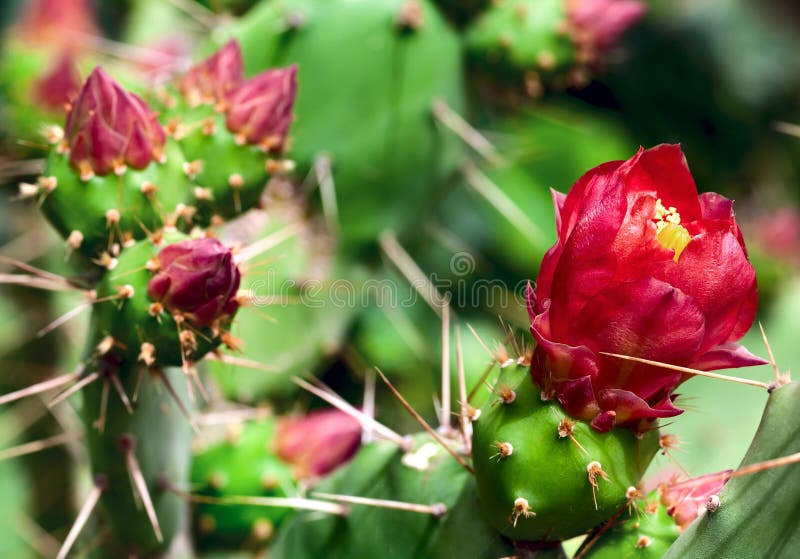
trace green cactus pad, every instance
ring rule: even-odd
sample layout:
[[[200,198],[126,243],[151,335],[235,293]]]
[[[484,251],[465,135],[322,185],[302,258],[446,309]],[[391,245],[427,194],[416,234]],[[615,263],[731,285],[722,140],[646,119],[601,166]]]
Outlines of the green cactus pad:
[[[174,215],[190,193],[190,184],[183,170],[184,160],[182,153],[175,143],[168,141],[165,146],[166,163],[153,162],[141,171],[128,168],[120,177],[114,174],[94,177],[86,181],[81,180],[77,172],[70,165],[68,156],[52,149],[43,177],[54,177],[56,183],[53,191],[43,193],[42,211],[60,234],[69,241],[71,247],[90,257],[97,257],[104,252],[112,252],[113,244],[121,244],[128,239],[143,239],[150,232],[160,229],[170,214]],[[80,242],[73,245],[73,232],[78,232]],[[118,221],[109,213],[117,211]]]
[[[92,383],[83,390],[84,399],[82,412],[93,473],[104,478],[106,486],[100,501],[105,520],[112,528],[114,536],[109,539],[106,557],[122,557],[132,553],[139,557],[151,557],[168,548],[172,540],[181,529],[187,515],[187,504],[181,497],[167,489],[169,485],[184,489],[188,485],[191,432],[189,422],[185,419],[159,378],[148,373],[144,375],[132,415],[127,411],[112,390],[109,397],[104,428],[100,431],[97,426],[103,391],[102,382]],[[145,511],[134,494],[124,452],[124,444],[130,443],[152,499],[164,541],[158,542]],[[172,369],[161,372],[170,380],[178,397],[186,404],[188,400],[185,376],[180,370]],[[129,396],[133,395],[137,380],[136,372],[122,367],[117,373]]]
[[[294,494],[296,484],[289,466],[277,458],[271,448],[275,427],[273,418],[269,418],[262,421],[249,422],[233,430],[226,440],[210,446],[195,454],[192,464],[192,485],[197,493],[214,497],[237,496],[270,497],[282,497]],[[255,506],[251,505],[227,505],[200,503],[195,508],[193,515],[194,533],[201,549],[218,548],[259,548],[265,546],[277,526],[292,510],[284,508]]]
[[[284,525],[271,551],[276,557],[291,557],[295,559],[373,557],[388,559],[413,559],[457,557],[450,545],[454,538],[465,540],[457,545],[469,550],[468,556],[475,559],[492,558],[511,555],[514,549],[481,521],[476,509],[471,475],[426,434],[414,435],[414,449],[405,454],[393,442],[376,442],[363,446],[353,460],[319,485],[316,491],[428,505],[443,503],[448,510],[440,519],[430,514],[358,505],[353,505],[349,514],[342,517],[327,517],[310,521],[313,513],[300,512]],[[457,511],[456,506],[467,507]]]
[[[772,559],[789,559],[795,557],[800,546],[800,532],[797,528],[797,511],[800,504],[800,478],[797,465],[793,464],[731,479],[719,495],[720,508],[714,512],[705,514],[689,526],[664,556],[664,559],[697,559],[711,557],[722,559],[736,559],[746,557],[768,557]],[[800,383],[792,382],[772,391],[756,435],[741,465],[744,466],[800,452]]]
[[[657,450],[657,433],[649,432],[640,440],[631,431],[619,429],[601,435],[584,422],[571,420],[572,437],[559,435],[559,425],[566,417],[557,402],[542,402],[539,389],[530,378],[527,368],[512,365],[504,370],[495,386],[496,396],[485,405],[479,418],[474,422],[473,457],[482,509],[490,523],[503,534],[515,540],[530,541],[559,541],[582,534],[611,517],[626,505],[626,489],[636,485]],[[591,482],[590,465],[595,465],[594,490]],[[500,447],[500,443],[511,445],[512,452]],[[510,399],[514,401],[504,404],[503,398]]]
[[[110,298],[95,304],[92,319],[98,342],[107,336],[113,338],[113,352],[127,363],[139,362],[162,367],[183,365],[179,328],[170,313],[165,311],[158,314],[150,314],[153,303],[147,292],[148,283],[154,274],[146,269],[147,263],[165,246],[189,238],[178,232],[164,232],[164,241],[160,246],[149,240],[142,240],[122,252],[115,267],[104,275],[96,290],[98,299]],[[211,328],[198,328],[193,326],[182,330],[194,333],[195,348],[187,358],[191,361],[197,360],[221,344],[220,332],[214,333]],[[142,353],[144,343],[152,344],[154,351],[152,363],[147,363]],[[130,297],[118,297],[122,293],[132,293]],[[230,325],[221,325],[224,329]]]
[[[466,43],[469,56],[473,61],[500,81],[527,81],[535,78],[540,87],[544,83],[559,87],[564,84],[554,83],[554,78],[562,78],[575,62],[575,48],[567,26],[566,2],[562,0],[514,0],[495,3],[466,30]],[[537,96],[536,92],[528,90],[532,95]]]
[[[659,491],[655,490],[648,495],[647,502],[656,510],[648,511],[644,501],[638,503],[639,509],[627,511],[609,528],[599,531],[596,536],[589,536],[584,544],[592,543],[583,557],[587,559],[660,559],[679,535],[677,526],[673,518],[667,514],[667,508],[660,502]]]
[[[272,0],[255,8],[223,35],[236,37],[240,41],[247,75],[273,67],[297,63],[299,88],[295,109],[297,119],[292,128],[290,155],[297,163],[300,176],[304,176],[322,153],[331,157],[341,237],[352,242],[371,242],[385,229],[406,230],[418,223],[437,185],[457,168],[461,140],[435,123],[431,109],[435,100],[445,100],[455,111],[462,112],[460,44],[457,36],[427,0],[416,1],[421,13],[421,25],[416,28],[400,25],[399,19],[406,0]]]

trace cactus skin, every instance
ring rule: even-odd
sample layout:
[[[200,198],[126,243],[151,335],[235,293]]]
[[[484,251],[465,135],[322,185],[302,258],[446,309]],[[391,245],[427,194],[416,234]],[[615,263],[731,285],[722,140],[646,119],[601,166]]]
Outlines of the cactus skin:
[[[138,557],[151,557],[168,548],[171,541],[184,524],[188,506],[179,496],[165,489],[165,481],[177,487],[186,487],[189,480],[189,464],[191,437],[191,428],[157,377],[145,373],[133,414],[129,414],[112,391],[109,397],[105,427],[101,433],[95,427],[102,394],[102,383],[96,382],[83,389],[84,399],[82,417],[86,426],[88,448],[94,475],[104,476],[107,486],[99,502],[113,533],[107,552],[110,556],[121,557],[135,551]],[[125,436],[135,440],[135,454],[150,493],[164,538],[164,542],[158,543],[144,510],[135,502],[125,458],[120,445],[120,438]],[[181,401],[188,403],[185,375],[178,369],[165,369],[159,373],[167,376]],[[117,372],[128,394],[132,396],[137,379],[137,370],[124,367]]]
[[[277,458],[270,447],[275,431],[274,419],[268,418],[260,421],[250,422],[232,431],[225,441],[208,447],[195,454],[192,462],[191,477],[192,485],[199,494],[217,497],[234,496],[269,496],[284,497],[294,492],[296,485],[290,466]],[[193,513],[193,529],[199,546],[203,549],[224,548],[235,549],[264,547],[282,520],[291,513],[291,509],[241,505],[224,505],[199,503]]]
[[[471,485],[471,476],[425,433],[413,436],[414,448],[410,453],[419,456],[430,449],[433,455],[425,472],[403,464],[403,453],[395,444],[381,441],[365,445],[350,463],[319,484],[317,491],[402,501],[421,504],[445,503],[449,510],[441,519],[428,514],[353,505],[349,515],[342,517],[328,517],[310,522],[308,513],[300,512],[283,526],[270,552],[277,557],[290,557],[294,559],[370,557],[393,559],[414,559],[455,557],[450,548],[453,538],[468,540],[469,558],[486,559],[510,555],[514,549],[481,521],[474,507],[474,498],[464,494]],[[453,510],[457,504],[467,506],[466,512]],[[464,526],[453,523],[459,517],[466,521]]]
[[[497,396],[482,408],[481,416],[474,422],[473,457],[482,509],[490,523],[505,536],[522,541],[559,541],[582,534],[610,517],[626,505],[626,489],[636,485],[657,450],[657,434],[649,431],[640,440],[629,430],[616,429],[606,434],[599,434],[585,422],[573,421],[574,438],[587,450],[585,454],[571,439],[559,437],[559,423],[566,415],[556,402],[542,402],[539,389],[530,378],[527,368],[513,366],[505,368],[496,386],[508,386],[516,392],[516,399],[507,405]],[[591,462],[599,462],[609,479],[596,478],[596,509],[587,468]],[[527,517],[519,511],[514,525],[515,501],[519,498],[526,499],[530,510],[536,515]],[[498,442],[512,443],[513,453],[504,457],[499,455]]]
[[[68,156],[53,149],[49,155],[44,177],[56,177],[56,188],[48,193],[43,193],[42,211],[58,232],[67,240],[76,231],[80,233],[82,241],[76,246],[70,242],[67,247],[93,258],[107,251],[111,253],[113,244],[122,244],[128,240],[145,238],[147,231],[155,231],[165,225],[164,220],[179,209],[179,205],[185,201],[191,185],[183,171],[184,158],[177,145],[169,139],[165,145],[166,163],[153,162],[143,170],[127,169],[122,176],[113,175],[96,176],[84,182],[70,165]],[[119,222],[109,224],[109,211],[119,211]],[[148,195],[146,184],[154,185],[157,190]]]
[[[664,559],[689,559],[709,557],[728,559],[747,557],[794,558],[800,546],[800,533],[797,529],[797,508],[800,501],[800,486],[796,464],[731,479],[719,495],[721,505],[718,511],[706,514],[690,525],[664,555]],[[774,390],[770,396],[757,432],[741,466],[789,455],[800,451],[800,416],[797,412],[800,402],[800,383],[792,382]],[[755,521],[769,513],[770,522]]]
[[[339,214],[339,231],[343,240],[357,245],[372,242],[383,229],[408,230],[419,222],[421,209],[427,208],[435,185],[456,170],[462,142],[435,124],[430,112],[435,99],[443,99],[455,110],[462,113],[461,56],[458,38],[427,0],[415,2],[421,8],[422,23],[417,29],[398,26],[398,17],[406,0],[275,0],[262,3],[228,31],[241,42],[247,75],[267,68],[297,63],[299,85],[291,155],[297,163],[299,176],[304,176],[321,153],[331,156]]]
[[[678,529],[674,520],[667,512],[667,508],[660,502],[658,491],[654,490],[648,495],[647,504],[640,502],[638,511],[626,511],[620,519],[612,526],[602,533],[583,557],[587,559],[660,559],[679,535]],[[592,542],[592,535],[585,541]],[[649,511],[648,505],[655,509]]]

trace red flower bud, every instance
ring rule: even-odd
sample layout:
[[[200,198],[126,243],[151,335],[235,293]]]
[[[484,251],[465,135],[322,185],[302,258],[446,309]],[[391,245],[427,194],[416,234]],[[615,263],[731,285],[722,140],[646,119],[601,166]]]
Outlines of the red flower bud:
[[[240,84],[227,95],[227,127],[243,143],[258,145],[271,152],[281,152],[284,148],[289,127],[292,121],[292,111],[297,89],[297,66],[293,65],[286,68],[268,70]]]
[[[70,148],[70,163],[84,176],[105,175],[113,171],[120,172],[127,166],[137,169],[144,169],[152,160],[161,160],[166,136],[155,115],[139,97],[125,90],[98,66],[88,78],[68,114],[65,129],[65,138]]]
[[[602,432],[617,424],[635,427],[644,420],[681,414],[672,404],[672,392],[688,376],[678,372],[607,356],[599,352],[615,353],[705,370],[745,366],[765,363],[737,343],[754,321],[757,302],[756,278],[732,210],[732,201],[712,192],[699,195],[679,145],[663,145],[640,151],[629,160],[602,164],[581,177],[567,196],[553,191],[558,239],[543,258],[535,290],[528,288],[528,303],[532,333],[537,342],[531,373],[546,395],[556,396],[570,414],[590,422]]]
[[[98,35],[94,22],[90,0],[27,0],[21,12],[18,27],[21,38],[28,43],[61,49],[70,49],[77,48],[86,43],[86,39],[80,35]]]
[[[64,52],[55,63],[34,85],[34,94],[41,107],[54,112],[66,111],[68,106],[77,96],[81,88],[81,82],[80,75],[74,60],[68,53]]]
[[[212,56],[192,67],[183,77],[178,80],[177,87],[192,107],[202,103],[211,104],[224,99],[227,94],[243,81],[243,67],[241,50],[238,43],[235,39],[228,42]]]
[[[164,306],[168,311],[180,313],[196,326],[203,327],[209,326],[218,319],[232,316],[238,308],[236,297],[240,282],[240,273],[234,261],[231,251],[216,239],[202,238],[186,240],[169,245],[160,251],[158,255],[159,270],[149,282],[147,290],[150,298]]]
[[[347,414],[335,409],[312,411],[304,417],[283,420],[277,427],[275,445],[278,456],[295,467],[296,473],[301,478],[323,476],[350,459],[359,447],[361,439],[361,427],[358,421]]]
[[[659,491],[662,504],[666,507],[668,514],[672,516],[678,526],[679,531],[683,532],[707,507],[711,498],[719,493],[730,478],[732,470],[727,470],[722,472],[685,480],[674,479],[659,486]]]
[[[568,0],[568,12],[575,42],[579,50],[579,57],[581,61],[589,63],[596,62],[597,57],[606,51],[614,47],[620,36],[643,16],[647,9],[646,5],[639,0]]]

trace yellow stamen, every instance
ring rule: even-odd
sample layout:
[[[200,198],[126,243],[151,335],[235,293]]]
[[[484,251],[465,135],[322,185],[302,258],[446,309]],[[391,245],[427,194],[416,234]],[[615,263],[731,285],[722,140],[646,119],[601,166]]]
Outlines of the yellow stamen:
[[[663,247],[669,249],[674,250],[674,261],[677,262],[681,254],[691,240],[691,236],[686,228],[680,225],[681,221],[680,215],[675,207],[670,206],[669,209],[663,206],[661,199],[656,200],[655,214],[654,219],[656,223],[656,238]]]

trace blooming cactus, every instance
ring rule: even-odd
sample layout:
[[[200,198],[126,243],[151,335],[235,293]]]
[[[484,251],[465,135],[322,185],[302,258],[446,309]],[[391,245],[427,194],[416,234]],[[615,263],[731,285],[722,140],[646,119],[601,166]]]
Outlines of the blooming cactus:
[[[187,240],[169,245],[160,251],[158,255],[159,272],[148,283],[147,291],[150,298],[161,304],[169,311],[181,313],[198,326],[209,326],[220,317],[233,315],[238,307],[236,296],[240,281],[240,273],[233,259],[231,251],[216,239],[205,238]]]
[[[567,411],[603,432],[617,425],[645,427],[642,421],[681,414],[672,401],[673,390],[688,377],[680,372],[611,357],[600,352],[616,353],[705,370],[760,364],[764,362],[736,343],[753,323],[757,301],[756,279],[732,210],[732,201],[712,192],[699,195],[679,145],[661,145],[648,150],[641,149],[632,159],[602,164],[580,178],[568,195],[553,192],[558,239],[544,257],[535,289],[527,290],[531,331],[538,344],[531,370],[533,379],[542,386],[546,396],[558,398]]]
[[[98,66],[88,78],[69,112],[66,123],[65,136],[70,152],[70,162],[81,174],[82,179],[87,180],[96,175],[105,175],[113,172],[122,173],[128,166],[135,169],[144,169],[154,160],[162,160],[166,135],[155,115],[139,97],[125,90]]]

